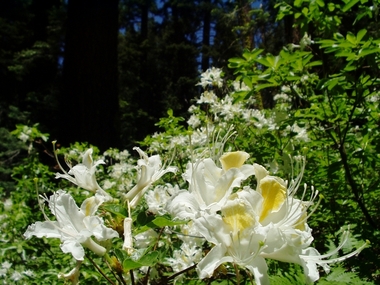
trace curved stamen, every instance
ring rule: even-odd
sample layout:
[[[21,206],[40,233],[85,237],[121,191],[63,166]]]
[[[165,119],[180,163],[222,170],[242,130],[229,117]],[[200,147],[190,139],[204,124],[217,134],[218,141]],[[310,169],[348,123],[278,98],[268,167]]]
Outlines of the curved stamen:
[[[69,175],[64,169],[60,163],[58,158],[56,149],[55,144],[56,146],[56,141],[54,141],[52,142],[53,146],[53,150],[54,156],[56,160],[58,165],[63,172],[67,175]],[[71,170],[71,167],[67,164],[66,159],[65,157],[65,161],[66,163],[70,168]]]

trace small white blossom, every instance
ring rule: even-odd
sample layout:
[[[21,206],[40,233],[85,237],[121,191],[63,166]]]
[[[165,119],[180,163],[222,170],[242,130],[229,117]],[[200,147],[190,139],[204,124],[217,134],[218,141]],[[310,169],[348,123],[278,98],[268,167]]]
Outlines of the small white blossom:
[[[153,190],[148,191],[145,195],[145,199],[148,206],[148,211],[154,214],[164,215],[166,212],[166,206],[167,202],[171,199],[171,197],[175,195],[179,192],[179,188],[177,184],[173,187],[170,183],[165,185],[160,185],[156,186]]]
[[[280,94],[276,94],[273,98],[274,101],[280,101],[287,102],[291,102],[291,99],[287,94],[283,93],[278,93]]]
[[[300,80],[303,84],[304,83],[308,81],[309,77],[308,75],[303,75]]]
[[[11,280],[16,281],[18,281],[22,279],[23,277],[23,276],[20,272],[16,271],[14,271],[11,276],[11,278],[10,276]]]
[[[3,269],[10,269],[12,265],[13,264],[7,261],[4,261],[1,266],[2,266]]]
[[[286,93],[290,93],[291,92],[291,88],[289,86],[285,85],[284,84],[281,88],[281,92]]]
[[[218,68],[212,67],[211,69],[207,69],[204,73],[201,74],[201,78],[199,83],[195,84],[202,86],[204,89],[209,86],[218,87],[222,87],[223,83],[223,81],[221,77],[222,70]]]
[[[310,37],[305,31],[305,33],[301,40],[300,41],[300,49],[303,50],[308,46],[309,46],[315,42],[311,39],[311,35]]]
[[[139,176],[137,184],[125,195],[126,200],[130,201],[130,207],[132,208],[136,207],[139,201],[148,188],[156,181],[161,178],[165,174],[170,172],[175,173],[177,169],[174,167],[169,167],[165,168],[162,164],[159,155],[155,155],[150,157],[138,147],[133,148],[140,154],[140,158],[137,163],[138,163],[138,171]]]
[[[33,271],[29,269],[22,272],[24,275],[25,275],[29,277],[34,277],[35,275]]]
[[[250,88],[243,82],[238,81],[234,81],[233,84],[233,86],[234,90],[238,92],[239,91],[249,91],[252,89]]]
[[[190,126],[195,129],[197,127],[201,124],[201,122],[197,115],[192,114],[188,120],[187,122],[189,126]]]
[[[201,94],[201,96],[197,101],[198,104],[206,103],[210,104],[214,104],[216,103],[218,99],[214,92],[212,90],[210,91],[205,91],[205,92]]]
[[[19,135],[18,138],[25,143],[25,142],[29,141],[30,137],[30,136],[32,133],[32,128],[31,128],[27,126],[23,126],[23,130],[22,131]]]
[[[4,201],[4,208],[7,212],[8,211],[12,209],[12,205],[13,205],[12,199],[8,198]]]
[[[291,126],[287,126],[286,130],[296,133],[295,139],[298,141],[308,142],[310,140],[307,134],[307,130],[306,128],[302,128],[297,125],[297,123],[295,123]]]

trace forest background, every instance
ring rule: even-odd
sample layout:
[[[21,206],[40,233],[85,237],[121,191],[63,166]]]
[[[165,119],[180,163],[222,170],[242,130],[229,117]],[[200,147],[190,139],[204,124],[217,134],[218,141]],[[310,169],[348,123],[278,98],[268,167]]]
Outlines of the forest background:
[[[39,131],[50,134],[49,138],[66,147],[75,142],[87,142],[104,151],[111,147],[130,150],[139,142],[160,129],[157,123],[171,110],[169,116],[189,118],[188,109],[200,95],[201,89],[197,85],[200,73],[213,66],[223,69],[225,82],[238,78],[252,88],[252,92],[241,93],[236,100],[244,101],[251,97],[255,98],[255,108],[259,110],[272,110],[276,104],[274,97],[283,86],[301,86],[289,92],[294,95],[291,108],[294,121],[308,121],[311,132],[316,125],[325,127],[324,136],[315,133],[313,142],[302,146],[314,151],[310,156],[305,176],[324,192],[323,212],[312,219],[314,234],[322,239],[338,240],[340,226],[350,224],[356,240],[369,239],[372,244],[371,250],[364,251],[359,257],[345,262],[344,269],[349,272],[357,272],[362,280],[379,283],[379,186],[380,146],[378,130],[380,117],[377,108],[379,45],[378,2],[363,1],[243,1],[190,1],[108,0],[88,1],[10,0],[0,2],[0,115],[1,195],[3,202],[18,188],[33,192],[33,184],[21,184],[23,158],[31,156],[28,148],[10,133],[19,125],[38,126]],[[262,134],[262,154],[257,158],[259,162],[282,157],[285,149],[274,134]],[[52,171],[55,165],[50,144],[34,137],[33,142],[39,161]],[[309,42],[303,45],[301,40],[309,38]],[[301,60],[301,67],[294,66]],[[277,153],[271,156],[269,150]],[[301,47],[298,53],[293,50]]]

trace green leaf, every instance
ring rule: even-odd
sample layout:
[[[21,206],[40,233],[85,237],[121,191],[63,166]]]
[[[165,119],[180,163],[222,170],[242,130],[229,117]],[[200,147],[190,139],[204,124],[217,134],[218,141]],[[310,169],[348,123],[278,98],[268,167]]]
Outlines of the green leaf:
[[[364,49],[361,49],[358,54],[359,57],[363,57],[368,55],[371,54],[376,53],[380,53],[380,48],[368,48]]]
[[[294,2],[294,6],[297,7],[301,7],[301,6],[303,2],[303,0],[295,0]]]
[[[337,57],[350,57],[355,56],[355,53],[354,53],[347,51],[341,51],[343,52],[339,52],[334,55]]]
[[[366,35],[367,31],[366,29],[363,29],[358,32],[356,37],[358,42],[360,42],[365,35]]]
[[[241,64],[246,62],[247,61],[241,58],[231,58],[227,60],[231,63],[236,63],[240,65]]]
[[[159,253],[156,251],[151,251],[141,257],[141,258],[137,261],[144,266],[152,266],[156,264],[158,260]]]
[[[186,221],[174,221],[166,218],[162,216],[156,218],[151,222],[153,223],[157,226],[161,228],[167,226],[175,226],[185,224],[188,222]]]
[[[130,259],[125,259],[123,262],[123,268],[125,271],[134,270],[132,269],[137,269],[143,266],[143,265],[129,258]]]
[[[148,224],[152,222],[153,219],[154,221],[154,216],[149,216],[144,212],[143,211],[141,212],[137,215],[136,221],[139,226],[143,226]]]
[[[270,87],[275,87],[281,85],[278,83],[267,83],[265,84],[260,84],[256,85],[255,90],[258,91],[262,89],[264,89]]]
[[[335,10],[335,4],[333,3],[328,3],[328,9],[331,13],[332,12]]]
[[[257,58],[255,61],[267,67],[272,67],[272,64],[266,59],[268,58],[264,58],[260,57],[262,58]]]
[[[322,65],[323,62],[321,61],[315,61],[311,62],[305,65],[307,67],[319,66]]]
[[[247,61],[251,61],[256,59],[264,50],[262,49],[255,49],[249,52],[247,51],[243,53],[243,56]]]
[[[357,44],[357,40],[355,36],[355,35],[350,32],[348,32],[346,36],[346,39],[351,43],[355,45]]]
[[[113,250],[115,251],[114,252],[116,256],[118,259],[118,260],[122,261],[127,258],[129,258],[126,252],[123,250],[117,248]]]
[[[333,89],[338,83],[339,82],[339,78],[335,78],[328,80],[322,85],[322,89],[323,89],[327,87],[329,91],[330,90]]]
[[[324,7],[325,5],[324,1],[322,0],[316,0],[316,2],[320,7]]]
[[[286,79],[288,81],[295,81],[300,79],[302,77],[298,76],[287,76]]]
[[[244,84],[246,84],[251,90],[253,88],[252,83],[252,79],[251,81],[250,77],[244,77],[243,80]]]
[[[128,216],[128,211],[123,206],[116,204],[108,204],[103,206],[103,208],[109,212],[110,212],[119,216],[126,217]]]
[[[346,12],[350,9],[356,4],[360,1],[358,0],[352,0],[347,3],[346,4],[342,9],[343,12]]]
[[[325,48],[334,47],[332,46],[336,45],[336,41],[334,40],[323,40],[316,42],[319,43],[321,46],[321,48]]]

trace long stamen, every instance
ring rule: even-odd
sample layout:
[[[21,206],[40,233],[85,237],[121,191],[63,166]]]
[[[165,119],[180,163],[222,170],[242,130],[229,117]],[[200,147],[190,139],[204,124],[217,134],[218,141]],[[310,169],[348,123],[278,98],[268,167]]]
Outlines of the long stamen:
[[[56,146],[56,141],[54,141],[52,142],[53,146],[53,152],[58,165],[63,172],[67,175],[69,175],[64,169],[60,163],[58,158],[56,149],[55,144]]]
[[[304,172],[306,164],[305,159],[304,157],[301,157],[301,162],[296,162],[297,166],[301,163],[301,167],[300,168],[299,173],[295,179],[292,179],[292,180],[289,186],[289,195],[290,195],[294,196],[299,188]],[[292,178],[294,177],[294,171],[293,164],[291,161],[292,169]]]
[[[367,240],[363,245],[354,251],[350,253],[340,257],[328,260],[318,260],[317,263],[322,264],[330,264],[340,262],[345,260],[351,257],[359,254],[362,250],[368,246],[369,246],[370,242]]]
[[[311,211],[301,222],[304,222],[309,219],[312,214],[316,211],[320,204],[323,198],[324,198],[323,195],[319,195],[319,198],[317,204],[313,207]],[[316,191],[315,197],[317,197],[319,193],[320,192]],[[307,205],[306,210],[310,207],[308,206]],[[314,202],[314,199],[313,200]]]
[[[218,142],[221,135],[221,130],[217,131],[215,137],[215,133],[213,134],[212,143],[212,149],[210,149],[210,155],[217,164],[218,160],[221,156],[224,150],[225,145],[231,138],[233,136],[236,134],[236,131],[233,131],[234,127],[235,126],[231,125],[224,136],[218,144]]]
[[[332,251],[328,253],[323,255],[313,256],[304,255],[300,255],[304,260],[308,261],[314,261],[319,264],[328,264],[340,262],[351,257],[360,253],[363,249],[367,247],[370,243],[368,240],[361,246],[354,251],[346,255],[331,259],[325,260],[322,259],[327,258],[328,258],[338,253],[338,252],[345,244],[348,240],[349,234],[349,230],[343,232],[342,236],[342,240],[338,247],[336,248]]]

